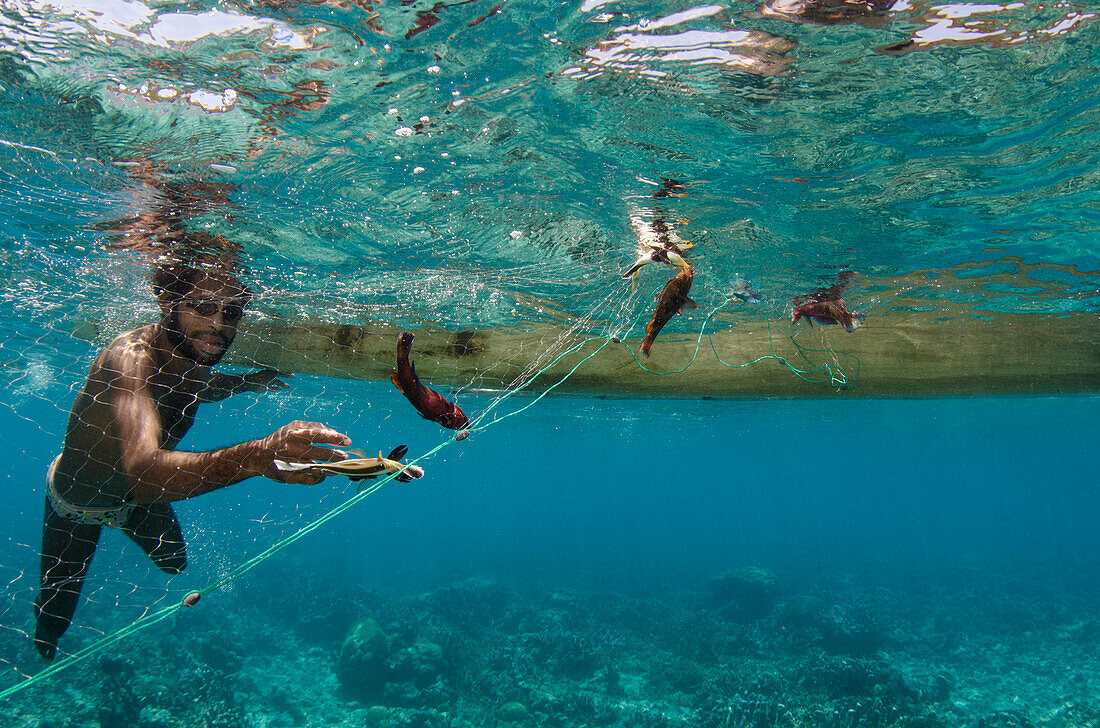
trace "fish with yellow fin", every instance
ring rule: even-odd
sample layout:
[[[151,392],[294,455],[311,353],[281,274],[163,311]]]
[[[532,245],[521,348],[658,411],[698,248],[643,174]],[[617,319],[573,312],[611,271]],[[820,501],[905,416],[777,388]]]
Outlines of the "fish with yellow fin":
[[[391,451],[389,455],[384,458],[380,450],[377,457],[371,457],[359,450],[349,448],[347,451],[359,456],[335,462],[291,463],[277,459],[274,462],[277,468],[284,471],[313,470],[327,473],[344,475],[354,482],[367,479],[396,474],[396,480],[404,482],[423,477],[425,471],[419,466],[401,463],[400,459],[407,453],[407,446],[401,445]]]

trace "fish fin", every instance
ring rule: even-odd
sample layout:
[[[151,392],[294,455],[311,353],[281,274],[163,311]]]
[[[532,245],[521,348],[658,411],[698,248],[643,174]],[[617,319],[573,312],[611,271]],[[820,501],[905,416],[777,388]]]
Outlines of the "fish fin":
[[[393,449],[387,458],[391,460],[399,460],[404,457],[408,449],[406,445],[400,445]]]
[[[354,448],[345,448],[346,452],[353,454],[361,458],[369,458],[370,456],[360,449]]]
[[[698,308],[697,304],[694,300],[690,298],[686,298],[681,310],[682,311],[685,309],[690,311]]]
[[[357,482],[365,480],[373,480],[378,477],[378,474],[370,474],[366,475],[348,476],[351,481]],[[367,484],[361,484],[358,490],[361,491]]]
[[[863,316],[859,314],[853,314],[841,323],[846,332],[850,333],[863,325]]]
[[[391,374],[391,381],[398,390],[403,394],[405,394],[405,391],[400,382],[399,376],[397,371],[393,371]]]

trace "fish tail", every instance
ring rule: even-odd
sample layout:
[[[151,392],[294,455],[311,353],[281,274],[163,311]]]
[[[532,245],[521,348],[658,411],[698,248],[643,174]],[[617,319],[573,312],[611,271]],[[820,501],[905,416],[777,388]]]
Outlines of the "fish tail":
[[[648,338],[644,340],[640,348],[641,353],[643,354],[645,358],[649,358],[653,340]]]

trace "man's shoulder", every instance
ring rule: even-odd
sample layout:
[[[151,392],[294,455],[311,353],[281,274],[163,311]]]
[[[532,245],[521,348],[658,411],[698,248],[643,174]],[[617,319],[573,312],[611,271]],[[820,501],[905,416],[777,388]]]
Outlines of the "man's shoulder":
[[[99,354],[95,363],[95,368],[107,369],[123,372],[153,364],[154,354],[154,340],[156,333],[156,324],[143,327],[125,332],[115,337]]]

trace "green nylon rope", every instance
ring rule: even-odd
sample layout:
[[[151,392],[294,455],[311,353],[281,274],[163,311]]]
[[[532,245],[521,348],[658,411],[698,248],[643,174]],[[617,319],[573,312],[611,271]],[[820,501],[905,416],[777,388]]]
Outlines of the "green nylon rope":
[[[742,368],[767,359],[776,359],[801,379],[813,383],[827,383],[844,388],[853,387],[858,379],[859,361],[854,355],[844,354],[856,361],[856,377],[850,385],[848,376],[839,365],[824,364],[814,369],[802,370],[795,367],[785,358],[776,354],[769,320],[768,325],[771,353],[741,364],[729,364],[719,355],[711,334],[706,332],[706,325],[714,315],[733,299],[729,298],[712,310],[704,319],[691,360],[680,370],[660,372],[648,368],[639,360],[631,347],[619,336],[589,337],[566,349],[521,386],[506,392],[475,418],[469,432],[478,432],[528,409],[566,381],[584,364],[613,342],[625,345],[639,367],[649,373],[660,376],[683,373],[697,360],[704,333],[708,338],[711,348],[719,362],[730,368]],[[181,601],[149,614],[55,663],[18,683],[0,691],[1,701],[86,659],[129,636],[169,618],[187,606]],[[214,582],[198,590],[200,598],[235,581],[260,564],[391,483],[401,473],[394,473],[375,483],[240,565]],[[569,372],[523,407],[496,418],[487,424],[480,424],[502,403],[520,391],[564,358],[592,342],[601,340],[602,344],[572,367]],[[453,436],[407,464],[413,465],[456,441],[457,437]],[[832,353],[803,347],[789,337],[808,364],[813,364],[804,352]],[[827,379],[811,379],[807,376],[819,372],[826,375]],[[640,316],[627,331],[633,331],[640,321]]]
[[[187,606],[181,601],[149,614],[70,655],[18,683],[0,691],[1,701],[86,659],[129,636],[169,618]],[[214,582],[194,592],[203,597],[238,579],[264,561],[283,550],[392,482],[401,472],[390,475],[360,492],[285,538],[244,562]],[[597,338],[593,336],[569,348],[544,367],[525,384],[503,395],[475,419],[475,425],[480,422],[496,407],[567,356]],[[563,383],[583,364],[600,352],[612,340],[608,337],[603,344],[579,362],[562,378],[525,406],[494,420],[493,424],[526,410]],[[407,464],[412,465],[431,456],[457,439],[453,436]],[[483,425],[469,430],[482,431],[490,425]]]
[[[86,659],[130,635],[161,622],[187,606],[182,601],[170,605],[145,616],[84,648],[62,659],[50,666],[18,683],[0,691],[0,701]],[[282,550],[391,482],[400,473],[394,473],[370,487],[365,489],[327,513],[243,563],[216,581],[196,591],[200,597],[215,591],[239,578],[259,564]],[[445,441],[417,460],[427,457],[450,442]],[[408,464],[414,464],[416,459]]]

